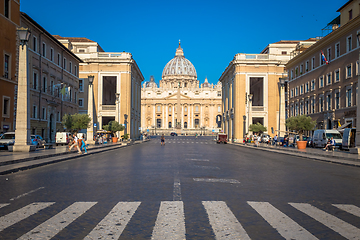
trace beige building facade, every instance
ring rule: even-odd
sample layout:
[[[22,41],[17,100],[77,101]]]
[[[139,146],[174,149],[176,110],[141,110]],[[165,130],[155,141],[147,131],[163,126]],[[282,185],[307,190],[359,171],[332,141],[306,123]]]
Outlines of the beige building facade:
[[[17,29],[20,25],[20,1],[14,0],[1,0],[0,4],[0,69],[0,134],[9,131],[14,131],[15,127],[15,119],[17,95],[18,69],[18,45],[19,43],[17,35]]]
[[[286,66],[289,74],[289,104],[288,106],[289,116],[301,115],[305,114],[312,117],[317,123],[316,128],[321,129],[330,129],[342,127],[356,127],[356,121],[358,97],[359,55],[359,43],[356,37],[360,32],[359,0],[348,2],[337,11],[340,12],[340,22],[332,21],[332,31],[313,45],[290,60]]]
[[[160,86],[157,85],[153,77],[151,77],[149,82],[144,83],[141,92],[141,127],[143,132],[147,132],[151,134],[168,134],[175,131],[179,134],[210,134],[219,130],[221,121],[221,82],[215,85],[209,83],[207,79],[200,85],[195,68],[191,62],[184,57],[184,52],[179,43],[179,47],[176,50],[175,57],[168,62],[164,68],[160,82]]]
[[[298,41],[282,41],[270,44],[259,54],[236,54],[234,58],[230,63],[221,76],[219,80],[222,84],[222,129],[228,136],[229,140],[237,141],[241,141],[246,133],[251,134],[248,127],[252,124],[260,123],[266,127],[270,135],[273,136],[280,130],[282,134],[285,130],[285,85],[282,89],[278,79],[286,77],[285,70],[285,65],[290,59],[291,52],[296,48]],[[274,133],[270,130],[273,129]]]
[[[127,127],[120,135],[129,134],[130,139],[136,139],[140,138],[141,110],[141,83],[144,78],[138,66],[131,53],[123,52],[105,52],[98,43],[86,38],[64,37],[54,36],[61,42],[70,48],[72,52],[78,56],[84,62],[80,64],[79,77],[80,75],[79,87],[80,91],[79,98],[79,113],[88,113],[89,85],[88,76],[94,76],[94,80],[92,86],[93,92],[93,96],[94,126],[95,124],[94,132],[103,129],[103,125],[107,125],[111,121],[117,121]]]
[[[29,28],[31,32],[30,38],[27,47],[27,58],[26,60],[28,85],[30,89],[30,101],[27,111],[30,111],[30,128],[31,134],[36,134],[40,135],[48,142],[55,142],[56,131],[65,131],[62,122],[62,117],[66,114],[73,114],[78,112],[79,80],[79,63],[82,61],[66,47],[57,40],[40,25],[25,13],[21,13],[21,27]],[[19,109],[23,106],[17,106]]]

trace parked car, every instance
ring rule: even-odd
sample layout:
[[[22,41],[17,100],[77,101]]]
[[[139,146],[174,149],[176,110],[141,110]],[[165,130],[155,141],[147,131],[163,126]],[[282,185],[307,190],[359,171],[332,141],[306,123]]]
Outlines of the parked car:
[[[69,144],[71,133],[69,132],[57,132],[56,135],[56,146],[61,145],[65,145]]]
[[[315,130],[313,137],[313,143],[314,147],[325,147],[325,146],[330,138],[333,137],[335,141],[335,147],[342,148],[342,137],[339,131],[334,129],[329,130],[325,129],[318,129],[320,130]]]
[[[178,136],[178,134],[174,132],[171,132],[170,135],[173,136]]]
[[[46,143],[46,141],[39,135],[31,135],[31,144],[36,146],[37,147],[43,147]]]
[[[349,150],[347,149],[351,148],[355,147],[356,129],[357,128],[345,128],[343,133],[342,144],[342,149],[344,149]]]
[[[1,136],[0,141],[0,148],[3,149],[8,149],[8,146],[13,145],[14,145],[15,141],[15,132],[9,132],[5,133]]]
[[[217,136],[217,142],[218,144],[222,143],[227,144],[227,134],[221,133],[220,132]]]

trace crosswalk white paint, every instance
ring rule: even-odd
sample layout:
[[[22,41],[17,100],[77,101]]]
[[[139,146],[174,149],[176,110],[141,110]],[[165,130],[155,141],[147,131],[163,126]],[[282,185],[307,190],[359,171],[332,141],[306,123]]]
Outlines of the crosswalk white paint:
[[[302,212],[308,215],[324,225],[348,239],[360,239],[360,229],[359,229],[348,223],[317,208],[306,203],[288,203],[292,206]]]
[[[53,237],[72,222],[84,213],[89,209],[97,203],[95,202],[75,202],[67,208],[62,211],[53,217],[46,221],[27,233],[20,237],[19,240],[38,239],[50,239]]]
[[[246,230],[246,225],[242,225],[231,210],[224,201],[202,201],[205,210],[211,227],[217,240],[240,239],[251,239]],[[98,224],[92,229],[88,229],[88,234],[85,238],[86,240],[95,239],[119,239],[135,213],[137,212],[141,202],[119,202],[108,212],[104,213],[104,217],[98,220]],[[184,207],[184,202],[180,200],[176,201],[162,201],[160,205],[151,238],[153,240],[165,240],[169,239],[182,240],[186,239],[186,235]],[[273,228],[277,231],[278,235],[274,236],[269,236],[268,239],[273,239],[281,236],[286,239],[317,239],[316,233],[311,233],[268,202],[261,202],[249,201],[246,203],[254,209],[254,214],[258,214]],[[20,240],[29,239],[50,239],[54,237],[62,230],[70,224],[76,221],[86,221],[86,216],[80,217],[94,206],[97,202],[75,202],[59,213],[50,218],[19,238]],[[335,235],[339,234],[348,239],[360,239],[360,229],[326,212],[306,203],[288,203],[293,207],[303,213],[316,220],[330,229]],[[20,233],[15,224],[21,221],[30,221],[38,215],[42,215],[40,211],[56,203],[52,202],[35,202],[6,215],[0,217],[0,232],[12,225],[12,231],[16,231]],[[360,207],[348,204],[331,204],[340,210],[347,212],[355,216],[360,217]],[[11,204],[5,203],[0,203],[0,205],[4,210]],[[330,231],[328,237],[332,238]],[[175,173],[175,183],[177,177]]]
[[[25,219],[30,216],[47,207],[51,206],[55,202],[41,202],[37,203],[33,203],[26,206],[20,209],[1,217],[0,220],[0,231],[1,231],[10,226]]]
[[[202,203],[205,208],[208,215],[210,224],[211,224],[212,228],[217,240],[237,239],[240,240],[250,239],[244,228],[242,226],[228,207],[225,202],[221,201],[203,201]]]
[[[101,222],[84,238],[85,240],[100,239],[118,239],[140,204],[140,202],[119,202]]]
[[[309,240],[314,239],[318,239],[290,218],[267,202],[248,202],[248,204],[258,212],[272,227],[278,231],[280,235],[287,239],[307,239]]]
[[[240,182],[238,180],[234,179],[223,179],[207,178],[193,178],[194,181],[201,182],[215,182],[226,183],[239,184]]]
[[[152,236],[151,240],[169,240],[167,239],[176,240],[182,240],[186,239],[185,221],[184,212],[183,201],[165,201],[161,203],[160,208],[155,225]]]
[[[358,217],[360,217],[360,208],[356,206],[348,204],[334,204],[332,205],[342,210],[354,215]]]

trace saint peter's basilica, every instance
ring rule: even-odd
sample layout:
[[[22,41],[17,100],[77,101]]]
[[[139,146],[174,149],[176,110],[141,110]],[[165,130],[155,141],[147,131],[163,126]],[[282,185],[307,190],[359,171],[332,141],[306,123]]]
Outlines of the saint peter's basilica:
[[[141,121],[142,131],[147,131],[152,134],[156,132],[157,134],[164,133],[175,132],[183,134],[189,134],[202,133],[211,134],[211,132],[218,132],[221,127],[221,110],[222,90],[220,81],[215,85],[209,83],[207,79],[200,85],[194,65],[184,56],[184,52],[179,43],[179,47],[176,50],[175,57],[168,62],[163,71],[159,87],[152,76],[148,82],[143,84],[141,95]]]

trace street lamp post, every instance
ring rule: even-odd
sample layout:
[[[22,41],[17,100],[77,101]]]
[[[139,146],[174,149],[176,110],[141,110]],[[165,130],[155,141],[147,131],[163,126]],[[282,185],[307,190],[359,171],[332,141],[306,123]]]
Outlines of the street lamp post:
[[[29,110],[30,102],[30,89],[28,75],[28,70],[27,66],[28,60],[27,43],[28,43],[31,32],[29,28],[19,27],[21,28],[17,28],[18,36],[19,34],[21,48],[19,50],[19,65],[18,88],[17,102],[16,117],[16,127],[15,134],[16,138],[15,143],[13,147],[13,151],[20,152],[27,152],[36,150],[36,145],[31,145],[30,134],[30,108]]]
[[[89,74],[88,79],[88,114],[90,118],[90,123],[88,128],[87,129],[87,143],[90,144],[95,144],[94,137],[94,121],[93,102],[93,86],[94,76]]]
[[[285,130],[281,128],[285,127],[283,122],[285,119],[285,107],[283,102],[282,101],[282,97],[284,94],[284,90],[285,82],[287,78],[282,77],[280,78],[279,79],[279,114],[278,131],[278,137],[280,137],[281,131]],[[284,109],[284,111],[283,112],[280,110]]]
[[[246,115],[243,115],[243,137],[245,140],[246,142]]]
[[[120,93],[115,93],[116,97],[117,111],[117,122],[120,123]],[[118,135],[120,135],[118,131],[117,133],[118,137],[121,137]]]
[[[252,104],[253,94],[249,94],[248,97],[248,131],[249,133],[250,121],[250,109]]]

